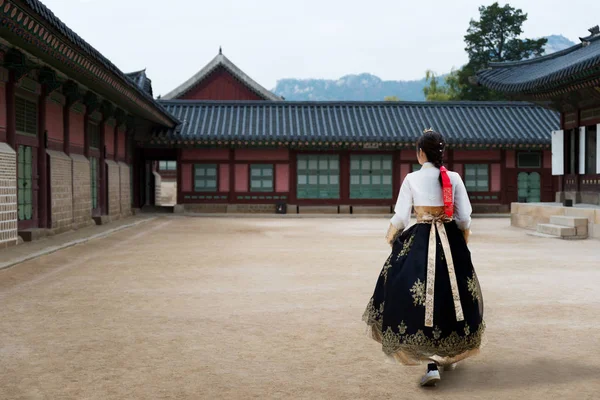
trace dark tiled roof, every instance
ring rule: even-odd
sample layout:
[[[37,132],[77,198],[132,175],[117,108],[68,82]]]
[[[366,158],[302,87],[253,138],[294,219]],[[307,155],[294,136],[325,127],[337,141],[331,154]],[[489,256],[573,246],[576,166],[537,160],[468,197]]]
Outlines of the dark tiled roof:
[[[247,101],[227,102],[174,100],[159,102],[183,123],[176,129],[156,133],[159,138],[171,140],[273,140],[383,142],[413,142],[425,128],[432,127],[445,135],[450,144],[549,144],[551,139],[550,131],[559,129],[559,114],[529,103],[513,102],[285,102],[271,101],[257,102]]]
[[[38,0],[22,0],[25,4],[47,22],[50,26],[58,31],[69,40],[84,51],[87,55],[98,62],[109,71],[119,77],[131,87],[143,98],[149,101],[171,120],[176,123],[172,116],[165,112],[156,102],[153,97],[135,84],[118,68],[110,61],[67,26],[48,8],[43,3]]]
[[[138,87],[151,96],[153,96],[153,93],[151,81],[146,75],[145,70],[140,70],[142,71],[138,71],[130,73],[125,73],[125,75],[135,83]]]
[[[551,89],[559,85],[579,79],[594,71],[598,73],[600,66],[600,34],[592,37],[583,38],[582,43],[561,51],[545,56],[518,62],[491,63],[488,69],[477,72],[477,81],[482,85],[501,92],[513,93],[522,92],[537,92]]]

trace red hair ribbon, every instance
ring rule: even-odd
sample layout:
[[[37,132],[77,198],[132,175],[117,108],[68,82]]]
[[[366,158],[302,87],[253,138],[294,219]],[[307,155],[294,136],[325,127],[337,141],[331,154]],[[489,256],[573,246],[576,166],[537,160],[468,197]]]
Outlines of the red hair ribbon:
[[[444,206],[446,215],[451,218],[453,215],[453,201],[452,184],[448,174],[448,170],[444,166],[440,166],[440,171],[442,182],[442,186]]]

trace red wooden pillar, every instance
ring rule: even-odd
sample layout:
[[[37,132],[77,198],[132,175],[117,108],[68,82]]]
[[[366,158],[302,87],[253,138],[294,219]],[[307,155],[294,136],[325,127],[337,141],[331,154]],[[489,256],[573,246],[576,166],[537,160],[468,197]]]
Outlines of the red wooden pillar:
[[[183,178],[182,157],[183,149],[178,147],[177,152],[177,163],[176,167],[177,175],[177,204],[184,204],[183,191]],[[232,181],[230,178],[230,197],[233,193],[232,188]],[[231,162],[230,164],[230,174],[233,169]]]
[[[63,108],[63,151],[66,155],[70,155],[70,110],[72,103],[67,99]]]
[[[16,123],[15,100],[15,76],[14,72],[9,70],[9,78],[6,84],[6,91],[7,133],[7,141],[8,145],[16,151],[19,151],[16,147]]]
[[[108,194],[106,180],[107,171],[107,167],[105,162],[106,158],[105,133],[105,125],[106,117],[103,115],[102,119],[99,125],[99,137],[100,135],[99,141],[100,155],[98,163],[99,185],[99,192],[98,199],[101,215],[108,215],[107,208],[108,200],[107,198]]]
[[[47,135],[46,124],[46,103],[48,94],[46,86],[42,84],[41,92],[38,103],[38,156],[37,158],[39,182],[38,201],[38,224],[39,228],[48,228],[50,220],[49,171],[46,150]]]
[[[350,199],[350,155],[348,151],[343,151],[340,155],[340,204],[347,204]]]
[[[400,190],[401,184],[401,154],[400,150],[396,149],[393,154],[393,169],[392,173],[393,185],[393,195],[392,199],[395,204]]]
[[[507,189],[507,178],[506,155],[506,150],[502,149],[501,150],[501,189],[499,197],[499,202],[502,204],[508,204],[510,207],[510,203],[508,200],[506,195]]]
[[[113,158],[115,162],[119,162],[118,155],[118,146],[119,128],[119,124],[116,120],[115,124],[113,136],[113,142],[114,146],[113,149],[114,156]]]
[[[235,149],[230,147],[229,154],[229,192],[228,201],[230,204],[236,202],[235,187]],[[274,175],[276,172],[276,165],[274,169]],[[274,177],[274,185],[276,184],[276,180]]]
[[[289,166],[289,203],[297,206],[297,183],[296,185],[297,177],[297,153],[294,149],[290,151],[289,161],[290,165]]]

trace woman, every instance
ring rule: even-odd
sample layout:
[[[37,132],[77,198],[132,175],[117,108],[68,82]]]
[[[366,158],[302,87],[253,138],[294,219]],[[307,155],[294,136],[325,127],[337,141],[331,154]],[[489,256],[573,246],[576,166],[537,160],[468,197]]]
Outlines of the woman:
[[[483,301],[479,284],[467,245],[472,210],[467,192],[459,175],[445,169],[442,164],[445,142],[442,135],[429,129],[417,141],[417,156],[422,169],[407,175],[402,184],[386,239],[392,247],[392,251],[382,269],[372,297],[362,318],[367,323],[371,337],[380,343],[385,354],[394,360],[407,365],[428,361],[427,371],[421,381],[421,386],[434,386],[440,379],[439,367],[453,370],[457,362],[477,353],[481,346],[485,327],[483,319]],[[417,218],[416,224],[407,229],[413,204]]]

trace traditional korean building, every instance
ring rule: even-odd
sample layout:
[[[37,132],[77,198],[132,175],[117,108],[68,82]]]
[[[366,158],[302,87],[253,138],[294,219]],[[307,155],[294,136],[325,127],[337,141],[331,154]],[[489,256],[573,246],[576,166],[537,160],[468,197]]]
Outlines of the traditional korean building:
[[[117,219],[131,214],[135,178],[139,179],[132,166],[135,158],[134,143],[156,129],[174,128],[179,122],[154,100],[141,73],[137,82],[131,79],[71,30],[40,2],[35,0],[0,0],[0,248],[18,243],[18,234],[26,240]]]
[[[543,205],[514,205],[513,214],[524,218],[513,218],[513,222],[519,226],[533,228],[538,224],[545,224],[552,215],[580,215],[590,219],[589,234],[600,238],[600,210],[593,211],[592,207],[600,205],[600,126],[600,30],[597,26],[589,30],[590,35],[580,38],[581,42],[572,47],[550,55],[520,62],[491,64],[488,69],[479,72],[477,76],[478,83],[507,95],[517,100],[524,100],[560,112],[560,128],[549,131],[552,136],[552,173],[558,179],[554,202],[561,203],[568,199],[575,203],[576,209]],[[589,210],[581,210],[586,205]]]
[[[286,102],[258,84],[222,54],[221,49],[218,55],[195,75],[161,99],[160,104],[182,122],[177,128],[159,130],[141,147],[155,159],[166,157],[156,164],[159,178],[170,182],[177,168],[177,203],[187,210],[207,212],[248,211],[274,212],[277,204],[286,204],[288,212],[329,212],[333,213],[390,212],[404,176],[418,167],[414,145],[423,128],[433,127],[444,133],[448,140],[447,165],[463,175],[476,210],[482,212],[508,212],[510,203],[519,200],[533,202],[551,200],[555,189],[550,170],[550,130],[559,128],[558,114],[528,103],[506,102],[478,103],[472,102]]]

